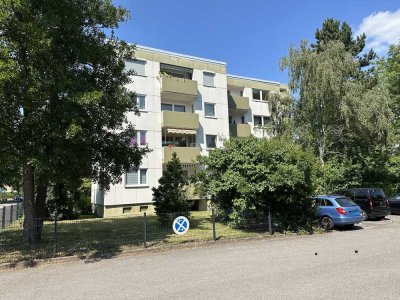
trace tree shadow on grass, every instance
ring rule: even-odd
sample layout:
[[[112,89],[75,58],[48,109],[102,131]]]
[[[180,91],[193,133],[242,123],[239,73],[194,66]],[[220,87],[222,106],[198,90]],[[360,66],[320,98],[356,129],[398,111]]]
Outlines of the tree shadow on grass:
[[[158,247],[180,243],[186,243],[192,241],[188,239],[176,239],[171,224],[161,224],[156,216],[147,216],[146,235],[144,231],[144,218],[142,214],[133,216],[98,219],[74,220],[58,221],[57,226],[57,234],[55,235],[54,222],[45,222],[43,226],[42,242],[36,245],[26,246],[22,245],[22,226],[0,232],[0,264],[8,263],[11,268],[22,264],[31,267],[36,267],[38,260],[53,258],[55,252],[57,257],[77,257],[87,263],[92,263],[118,256],[123,252],[144,251],[145,236],[147,247]],[[191,218],[190,225],[191,229],[209,232],[211,219],[206,217]]]

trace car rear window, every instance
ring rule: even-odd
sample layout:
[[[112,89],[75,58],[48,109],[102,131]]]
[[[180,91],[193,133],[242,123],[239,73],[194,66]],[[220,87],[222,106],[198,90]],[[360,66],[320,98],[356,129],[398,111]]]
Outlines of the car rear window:
[[[353,206],[357,205],[357,204],[348,198],[336,198],[335,200],[340,206],[345,207]]]
[[[381,190],[371,190],[370,193],[371,199],[374,201],[381,201],[385,200],[385,195],[383,191]]]

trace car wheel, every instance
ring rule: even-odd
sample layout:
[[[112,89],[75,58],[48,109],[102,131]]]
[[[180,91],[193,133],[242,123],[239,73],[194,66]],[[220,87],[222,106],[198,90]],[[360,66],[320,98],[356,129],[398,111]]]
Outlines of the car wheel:
[[[363,217],[364,222],[365,221],[368,220],[368,216],[366,212],[363,210],[362,209],[361,213]]]
[[[334,226],[334,224],[331,218],[326,216],[322,218],[320,222],[322,228],[324,228],[326,230],[331,230]]]

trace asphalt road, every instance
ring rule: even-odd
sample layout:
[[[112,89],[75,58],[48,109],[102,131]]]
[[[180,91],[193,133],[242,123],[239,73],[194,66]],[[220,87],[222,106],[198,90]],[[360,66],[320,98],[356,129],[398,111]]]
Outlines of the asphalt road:
[[[363,227],[349,231],[335,231],[321,235],[270,240],[235,242],[207,247],[174,251],[163,253],[116,258],[92,263],[77,262],[65,264],[44,266],[25,270],[3,271],[0,275],[0,299],[183,299],[354,299],[400,299],[400,216],[390,216],[391,220],[364,222]]]

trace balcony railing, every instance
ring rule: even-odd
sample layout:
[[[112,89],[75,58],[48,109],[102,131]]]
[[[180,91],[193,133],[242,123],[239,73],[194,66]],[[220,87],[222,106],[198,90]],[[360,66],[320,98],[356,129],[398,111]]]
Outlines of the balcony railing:
[[[229,125],[230,131],[230,135],[233,137],[250,137],[251,133],[251,128],[249,124],[231,124]]]
[[[199,115],[195,113],[178,112],[172,111],[162,111],[162,127],[169,128],[191,129],[196,130],[199,128]]]
[[[172,158],[172,154],[175,152],[177,153],[177,157],[179,158],[181,163],[193,163],[198,161],[198,159],[197,159],[200,154],[200,147],[186,147],[167,146],[163,147],[163,163],[167,163]]]
[[[161,77],[162,81],[161,90],[161,95],[163,99],[175,100],[181,102],[191,103],[195,100],[198,95],[198,86],[197,81],[183,78],[174,77],[166,74],[162,74]]]
[[[237,110],[246,111],[250,109],[249,102],[249,98],[247,97],[238,96],[234,95],[228,95],[228,108],[231,109]]]

